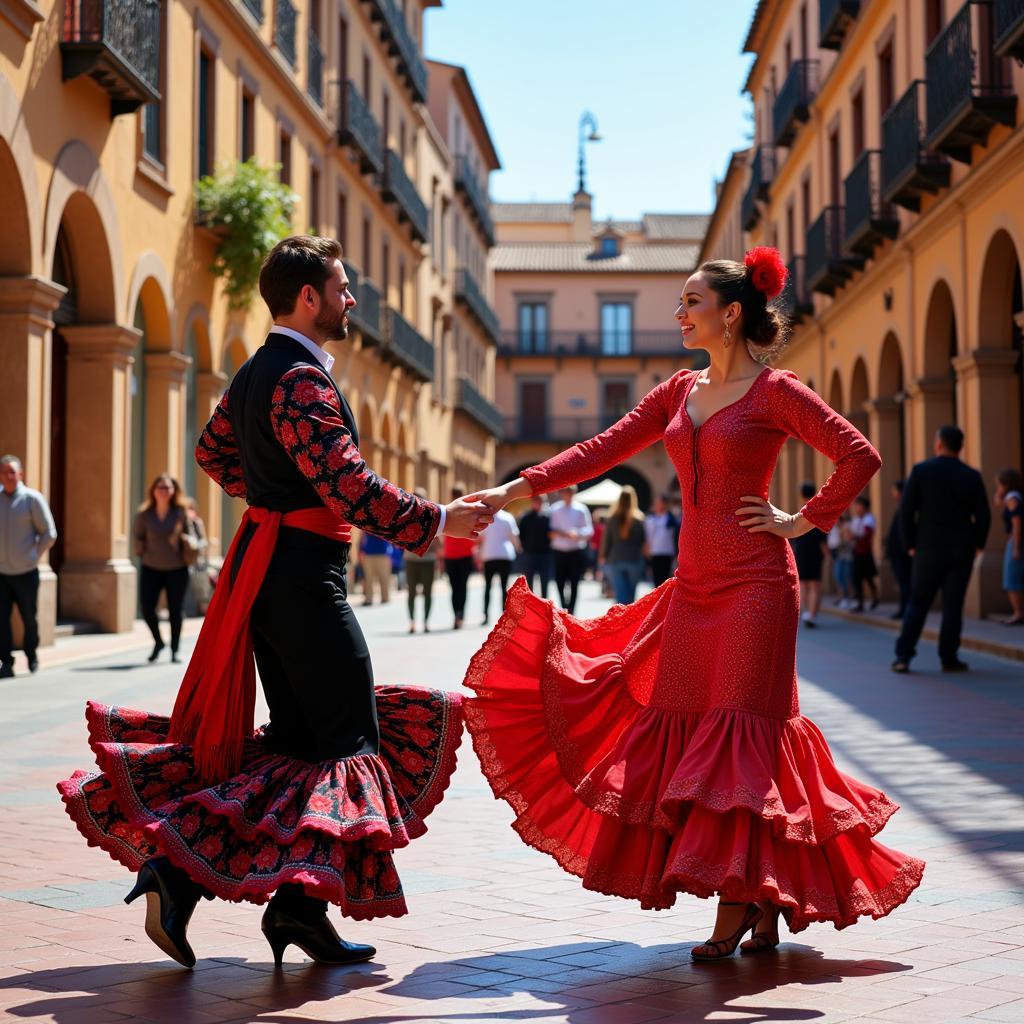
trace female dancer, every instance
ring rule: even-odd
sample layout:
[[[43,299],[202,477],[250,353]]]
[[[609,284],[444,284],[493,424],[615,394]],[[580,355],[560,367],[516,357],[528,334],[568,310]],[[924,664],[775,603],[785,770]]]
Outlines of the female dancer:
[[[680,891],[721,898],[713,936],[692,951],[697,960],[730,956],[748,929],[754,933],[743,949],[752,953],[777,946],[780,911],[794,933],[819,920],[844,928],[863,915],[881,917],[906,900],[922,878],[923,862],[886,848],[872,839],[897,808],[882,793],[838,771],[820,731],[798,711],[795,665],[799,586],[788,540],[816,527],[826,532],[877,470],[881,460],[867,440],[790,372],[766,368],[751,355],[776,344],[782,323],[769,301],[781,292],[786,273],[778,252],[761,248],[748,253],[743,264],[719,259],[705,264],[686,282],[676,314],[685,348],[709,351],[709,369],[681,371],[657,386],[617,424],[493,490],[472,496],[496,505],[593,477],[661,440],[678,470],[684,504],[677,573],[631,606],[616,606],[597,620],[579,621],[536,597],[519,581],[510,595],[507,612],[470,664],[465,682],[477,695],[467,703],[466,719],[491,789],[518,812],[514,827],[526,843],[550,854],[589,889],[639,900],[644,908],[669,908]],[[836,463],[825,485],[794,515],[765,500],[779,450],[789,435],[809,443]]]

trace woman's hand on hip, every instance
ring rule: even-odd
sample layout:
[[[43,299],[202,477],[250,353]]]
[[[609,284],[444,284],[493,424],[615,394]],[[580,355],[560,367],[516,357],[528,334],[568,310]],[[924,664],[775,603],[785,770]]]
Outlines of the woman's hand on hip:
[[[792,515],[776,507],[766,500],[756,496],[743,496],[740,500],[745,504],[734,513],[742,518],[739,523],[749,532],[767,532],[786,539],[797,537],[806,532],[811,527],[799,513]]]

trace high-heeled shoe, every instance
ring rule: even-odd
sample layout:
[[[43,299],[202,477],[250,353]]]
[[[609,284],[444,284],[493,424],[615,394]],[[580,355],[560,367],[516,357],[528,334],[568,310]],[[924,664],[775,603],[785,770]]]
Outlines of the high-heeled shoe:
[[[752,932],[751,938],[740,944],[740,954],[753,954],[766,952],[774,949],[779,945],[778,924],[780,912],[779,907],[774,907],[770,917],[769,926],[762,930],[758,930],[756,925]]]
[[[762,913],[755,903],[747,903],[748,909],[738,929],[724,939],[717,940],[711,939],[700,945],[711,947],[714,953],[698,953],[699,946],[691,950],[691,958],[700,961],[708,961],[724,959],[732,956],[743,935],[754,927],[761,919]],[[719,906],[741,906],[745,904],[738,902],[720,901]]]
[[[270,905],[264,913],[261,923],[261,929],[271,947],[276,967],[281,967],[283,955],[287,947],[293,943],[319,964],[342,965],[367,961],[377,954],[374,946],[347,942],[340,938],[326,914],[314,924],[302,921]]]
[[[145,894],[147,899],[145,926],[147,936],[166,954],[189,970],[196,964],[196,957],[187,939],[187,926],[202,892],[181,870],[173,866],[165,856],[146,861],[139,870],[135,886],[125,898],[125,903],[130,904],[139,896]]]
[[[154,647],[150,655],[147,660],[151,663],[156,661],[165,646],[162,641],[159,641],[154,644]]]

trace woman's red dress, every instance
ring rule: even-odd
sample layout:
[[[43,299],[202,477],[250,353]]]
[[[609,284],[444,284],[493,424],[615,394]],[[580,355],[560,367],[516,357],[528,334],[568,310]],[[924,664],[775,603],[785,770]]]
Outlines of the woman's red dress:
[[[493,791],[516,810],[515,829],[527,844],[550,854],[589,889],[639,900],[644,908],[669,908],[679,892],[780,904],[793,932],[821,920],[843,928],[866,914],[878,919],[905,901],[920,882],[925,863],[879,844],[874,837],[897,808],[883,793],[838,771],[822,733],[799,711],[795,665],[799,586],[789,543],[773,534],[748,532],[735,514],[743,495],[766,496],[778,454],[787,437],[797,437],[831,458],[836,469],[801,512],[825,533],[878,469],[880,456],[863,436],[788,371],[765,369],[742,398],[694,428],[684,406],[697,372],[683,370],[653,389],[635,409],[606,432],[522,473],[536,493],[546,493],[604,472],[657,441],[662,441],[679,475],[683,507],[677,573],[631,606],[614,606],[602,618],[580,621],[532,594],[522,579],[510,591],[506,612],[469,667],[465,683],[476,693],[465,711],[473,742]]]

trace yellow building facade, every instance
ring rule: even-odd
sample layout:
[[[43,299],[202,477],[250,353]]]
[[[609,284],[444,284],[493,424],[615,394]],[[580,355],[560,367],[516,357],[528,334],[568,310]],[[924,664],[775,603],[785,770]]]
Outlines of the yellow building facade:
[[[704,255],[741,256],[741,249],[720,230],[738,211],[746,245],[777,244],[792,272],[784,303],[795,320],[792,341],[780,360],[867,434],[885,463],[869,489],[873,507],[883,527],[895,510],[889,486],[931,453],[936,427],[956,422],[966,432],[964,458],[982,472],[990,489],[1000,468],[1021,465],[1024,442],[1022,357],[1024,230],[1024,5],[1014,0],[818,0],[759,0],[743,47],[755,56],[745,87],[754,101],[755,137],[741,173],[734,170],[703,248]],[[1003,535],[997,518],[968,595],[968,614],[981,615],[1005,608],[999,580]],[[829,469],[824,459],[792,441],[781,456],[775,494],[785,508],[798,507],[797,487],[803,478],[820,483]]]
[[[231,310],[219,281],[208,271],[221,236],[196,221],[194,187],[200,175],[225,170],[248,158],[274,166],[299,197],[291,226],[340,238],[358,304],[349,341],[332,346],[335,376],[357,414],[364,456],[373,468],[407,487],[423,485],[437,498],[451,481],[463,433],[473,453],[474,486],[493,476],[494,440],[475,420],[463,428],[455,390],[438,382],[439,364],[453,381],[471,370],[438,326],[457,317],[457,295],[438,286],[434,266],[457,259],[450,221],[462,201],[456,171],[467,154],[486,211],[487,175],[498,161],[464,71],[455,105],[467,108],[474,133],[463,149],[446,142],[429,111],[453,85],[433,75],[422,55],[423,19],[436,0],[4,0],[0,5],[0,188],[6,199],[0,262],[0,354],[5,395],[0,407],[0,447],[23,458],[27,482],[50,499],[61,537],[43,574],[40,615],[44,641],[53,637],[55,619],[90,620],[106,630],[128,629],[135,617],[136,579],[128,533],[132,512],[156,474],[169,470],[196,499],[217,557],[230,537],[241,510],[195,468],[191,447],[232,374],[263,340],[271,322],[258,294],[244,311]],[[482,395],[494,388],[486,376],[491,359],[476,378]]]

